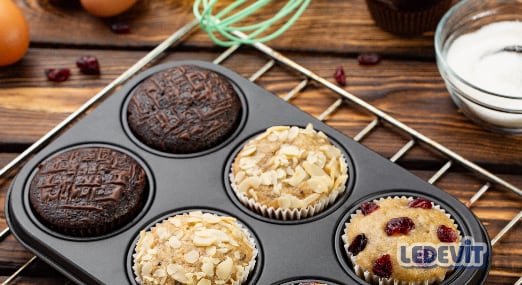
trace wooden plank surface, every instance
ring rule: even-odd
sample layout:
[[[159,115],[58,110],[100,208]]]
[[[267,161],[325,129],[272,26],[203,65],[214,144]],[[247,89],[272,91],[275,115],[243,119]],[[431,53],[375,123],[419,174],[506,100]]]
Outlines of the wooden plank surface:
[[[296,24],[287,33],[268,44],[331,82],[335,67],[342,65],[346,71],[348,84],[345,89],[381,109],[424,134],[518,186],[522,186],[522,137],[497,134],[486,131],[473,124],[455,108],[438,73],[433,54],[433,32],[414,38],[400,38],[379,30],[372,22],[363,0],[335,0],[331,1],[314,1]],[[76,3],[66,7],[55,7],[46,0],[15,0],[29,20],[31,31],[31,48],[23,60],[13,66],[0,68],[0,166],[4,165],[80,106],[175,30],[191,20],[191,2],[186,0],[140,0],[137,5],[117,18],[103,20],[87,15]],[[522,198],[495,186],[471,208],[487,228],[490,237],[494,237],[522,208]],[[522,227],[518,225],[499,242],[494,251],[493,267],[486,284],[513,284],[522,274]],[[170,49],[156,64],[172,60],[197,59],[211,61],[224,49],[213,45],[205,33],[197,32],[178,46]],[[484,182],[460,167],[453,167],[451,173],[438,181],[437,185],[464,202],[468,201]],[[447,160],[423,147],[415,147],[398,163],[423,178],[429,179]],[[328,118],[326,122],[352,138],[374,117],[344,102],[342,107]],[[290,102],[313,115],[319,115],[337,99],[331,92],[317,85],[312,85]],[[362,142],[388,159],[409,139],[386,126],[373,132]],[[281,98],[303,78],[283,67],[277,66],[256,82]],[[7,276],[32,256],[11,236],[0,243],[0,276]],[[266,58],[250,48],[243,48],[223,65],[247,77],[265,62]],[[27,270],[16,284],[63,284],[68,281],[57,272],[42,263],[36,263]],[[102,70],[101,76],[81,75],[74,66],[76,59],[83,54],[93,54],[99,58]],[[44,68],[69,67],[74,72],[67,82],[55,83],[47,81],[44,75]],[[359,52],[375,51],[383,55],[383,62],[374,66],[359,66],[355,58]],[[119,36],[111,32],[107,25],[115,21],[128,23],[133,31],[129,34]],[[6,190],[15,172],[0,180],[0,204],[4,204]],[[0,212],[0,227],[6,226],[3,208]]]

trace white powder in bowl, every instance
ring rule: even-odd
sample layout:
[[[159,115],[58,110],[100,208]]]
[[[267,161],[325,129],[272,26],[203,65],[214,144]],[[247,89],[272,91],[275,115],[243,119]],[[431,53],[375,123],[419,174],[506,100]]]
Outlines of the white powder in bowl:
[[[491,126],[496,126],[502,129],[515,129],[522,130],[522,77],[522,22],[516,21],[504,21],[489,24],[471,33],[460,36],[451,44],[446,54],[446,60],[451,69],[464,80],[480,89],[473,88],[449,74],[447,80],[453,84],[464,112],[479,121],[486,122]],[[463,93],[477,101],[481,102],[482,106],[461,97]]]
[[[448,51],[446,59],[450,67],[465,80],[480,88],[493,93],[522,98],[522,51],[517,52],[511,51],[503,51],[504,48],[517,46],[522,47],[522,22],[514,21],[506,21],[489,24],[474,32],[459,37],[453,42]]]

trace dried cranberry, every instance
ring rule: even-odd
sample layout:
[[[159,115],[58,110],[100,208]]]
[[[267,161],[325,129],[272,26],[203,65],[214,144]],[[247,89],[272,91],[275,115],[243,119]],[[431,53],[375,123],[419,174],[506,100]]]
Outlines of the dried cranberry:
[[[366,202],[361,204],[361,210],[364,215],[366,215],[370,214],[380,208],[380,206],[374,202]]]
[[[131,32],[130,26],[128,24],[119,22],[115,22],[117,23],[113,23],[110,25],[111,31],[117,34],[127,34]]]
[[[389,221],[388,222],[385,228],[385,231],[389,237],[390,236],[400,234],[408,234],[410,230],[414,229],[415,227],[414,221],[407,217],[400,217],[398,218],[394,218]]]
[[[372,270],[374,274],[380,277],[387,278],[391,277],[392,271],[392,265],[389,254],[385,254],[375,260]]]
[[[451,228],[444,225],[442,225],[438,227],[437,232],[437,236],[441,242],[455,242],[457,239],[457,235],[455,231]]]
[[[84,55],[79,58],[76,62],[76,66],[79,68],[81,73],[91,75],[96,75],[100,74],[100,69],[99,65],[98,60],[96,57],[89,55]]]
[[[346,79],[344,70],[342,66],[338,66],[334,74],[334,77],[336,81],[339,85],[344,86],[346,85]]]
[[[417,208],[430,209],[432,208],[432,204],[431,201],[424,198],[416,198],[408,203],[408,207],[413,208]]]
[[[360,53],[357,58],[360,65],[373,65],[377,64],[381,61],[381,57],[379,54],[375,53]]]
[[[354,256],[355,256],[363,250],[365,249],[366,245],[368,240],[364,233],[360,233],[362,234],[357,235],[350,244],[348,248],[348,251]]]
[[[65,81],[69,78],[71,73],[69,68],[59,68],[57,69],[46,69],[45,71],[46,77],[47,75],[48,80],[56,82],[60,82]]]

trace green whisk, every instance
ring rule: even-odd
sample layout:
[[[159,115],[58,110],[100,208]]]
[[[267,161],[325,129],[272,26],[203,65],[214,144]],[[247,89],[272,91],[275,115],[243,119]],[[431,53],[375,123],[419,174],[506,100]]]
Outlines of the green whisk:
[[[248,1],[249,0],[237,0],[220,11],[215,14],[215,7],[218,0],[195,0],[193,8],[194,14],[199,21],[202,29],[207,32],[212,40],[217,44],[223,46],[230,46],[238,44],[253,44],[257,42],[265,42],[274,39],[286,31],[300,16],[304,12],[311,0],[290,0],[277,12],[270,18],[254,24],[242,26],[238,23],[272,2],[272,0],[268,0]],[[278,22],[284,22],[278,29],[266,35],[262,35],[270,28]],[[241,32],[247,36],[244,37],[238,37],[232,32]],[[217,34],[221,35],[224,39],[218,38]]]

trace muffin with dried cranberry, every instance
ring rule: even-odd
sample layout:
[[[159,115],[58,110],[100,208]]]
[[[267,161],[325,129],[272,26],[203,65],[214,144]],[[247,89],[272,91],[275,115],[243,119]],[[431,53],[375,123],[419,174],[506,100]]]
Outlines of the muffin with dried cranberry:
[[[447,266],[435,262],[429,252],[424,251],[422,258],[415,260],[416,264],[404,264],[405,260],[411,259],[411,255],[401,256],[409,253],[407,249],[413,245],[429,245],[435,248],[439,245],[459,247],[460,235],[456,225],[447,213],[437,205],[424,198],[389,197],[373,201],[362,203],[359,209],[354,213],[346,224],[344,234],[342,238],[347,253],[356,274],[371,284],[378,284],[383,281],[388,282],[397,282],[401,284],[432,284],[443,281],[451,270],[451,266],[455,262],[449,257]]]
[[[334,202],[345,190],[345,185],[348,178],[347,165],[342,151],[332,144],[324,133],[315,130],[310,123],[305,129],[295,126],[273,126],[247,143],[237,155],[232,165],[231,174],[231,185],[235,193],[241,202],[253,210],[267,217],[286,220],[296,220],[312,216],[318,213]]]
[[[366,0],[367,6],[372,17],[377,25],[384,30],[394,34],[405,36],[412,36],[421,34],[427,31],[433,31],[444,14],[451,6],[453,0]]]
[[[244,283],[255,266],[258,250],[250,232],[233,217],[195,211],[185,213],[172,216],[148,230],[141,231],[135,248],[133,269],[138,283],[144,285],[169,284],[203,285],[222,284],[240,285]]]

